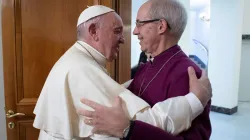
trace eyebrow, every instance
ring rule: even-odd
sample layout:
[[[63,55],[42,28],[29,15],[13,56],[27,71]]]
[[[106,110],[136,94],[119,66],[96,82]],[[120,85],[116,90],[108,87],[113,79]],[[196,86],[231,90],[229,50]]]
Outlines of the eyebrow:
[[[146,20],[148,19],[141,19],[143,20],[137,19],[136,20],[137,21],[141,21]]]
[[[118,27],[114,27],[114,29],[123,29],[123,27],[121,26],[116,26]]]

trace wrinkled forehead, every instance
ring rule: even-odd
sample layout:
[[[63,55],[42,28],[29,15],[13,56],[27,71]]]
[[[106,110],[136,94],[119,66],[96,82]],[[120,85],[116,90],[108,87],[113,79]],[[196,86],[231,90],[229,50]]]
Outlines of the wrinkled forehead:
[[[149,2],[144,3],[139,9],[137,15],[137,20],[144,20],[149,18],[149,14],[148,13],[151,7],[151,2],[147,1]]]
[[[116,13],[114,13],[114,21],[113,25],[115,28],[118,27],[123,27],[123,22],[120,16]]]
[[[105,19],[105,22],[109,24],[109,26],[114,27],[123,27],[123,22],[121,18],[117,13],[113,12],[112,12],[108,14],[107,15]]]

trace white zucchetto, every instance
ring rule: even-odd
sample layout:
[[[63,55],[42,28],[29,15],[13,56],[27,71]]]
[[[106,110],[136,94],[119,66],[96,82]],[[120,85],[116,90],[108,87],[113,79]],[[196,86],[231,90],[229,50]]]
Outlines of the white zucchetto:
[[[83,23],[95,17],[111,12],[115,12],[116,11],[108,7],[101,5],[93,5],[95,6],[91,6],[84,10],[80,15],[78,19],[77,26],[78,26]]]

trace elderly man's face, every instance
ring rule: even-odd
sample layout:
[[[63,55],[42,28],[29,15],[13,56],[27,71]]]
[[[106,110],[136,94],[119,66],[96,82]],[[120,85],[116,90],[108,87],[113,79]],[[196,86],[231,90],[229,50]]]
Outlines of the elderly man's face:
[[[119,52],[119,44],[124,43],[123,28],[123,23],[119,15],[114,12],[107,14],[104,20],[104,22],[102,27],[100,30],[100,44],[102,49],[103,47],[104,56],[110,61],[116,59]]]
[[[134,28],[133,34],[138,36],[139,41],[140,39],[141,50],[147,53],[152,53],[156,48],[158,46],[159,40],[157,29],[158,27],[157,22],[160,20],[156,19],[153,19],[149,18],[148,11],[150,9],[151,3],[149,2],[147,2],[141,6],[137,14],[136,25],[135,30]]]

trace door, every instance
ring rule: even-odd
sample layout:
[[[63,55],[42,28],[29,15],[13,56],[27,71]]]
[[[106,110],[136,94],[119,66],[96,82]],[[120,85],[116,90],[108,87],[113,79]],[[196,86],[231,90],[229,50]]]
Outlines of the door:
[[[120,15],[123,21],[124,27],[124,31],[125,43],[120,47],[119,56],[115,63],[116,69],[116,80],[121,84],[129,80],[131,76],[130,77],[131,71],[130,73],[131,69],[131,45],[135,45],[133,44],[131,44],[131,16],[132,0],[117,0],[115,4],[117,13]]]
[[[34,117],[33,110],[47,76],[50,70],[54,64],[59,58],[76,40],[76,25],[79,14],[88,6],[96,4],[102,4],[111,7],[115,4],[110,0],[2,0],[2,29],[4,73],[6,122],[7,126],[7,140],[37,140],[39,131],[32,126]],[[115,63],[109,63],[108,70],[115,79]]]

